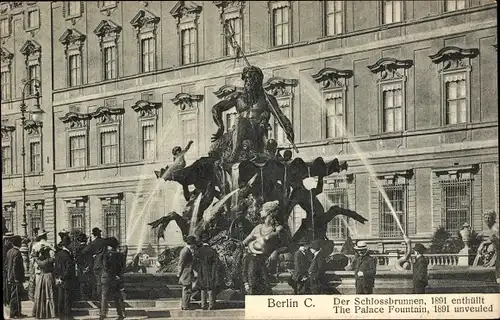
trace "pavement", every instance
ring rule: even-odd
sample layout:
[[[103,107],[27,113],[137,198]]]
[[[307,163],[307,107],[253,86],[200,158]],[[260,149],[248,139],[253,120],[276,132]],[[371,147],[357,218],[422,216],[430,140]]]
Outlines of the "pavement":
[[[125,300],[126,310],[126,319],[134,320],[153,319],[170,319],[174,320],[181,319],[212,320],[218,319],[233,320],[244,319],[245,311],[241,306],[236,308],[232,307],[216,310],[203,310],[195,303],[192,304],[198,309],[188,311],[180,309],[180,303],[179,299],[160,299],[156,300]],[[99,303],[88,301],[75,302],[73,309],[75,320],[90,320],[99,319]],[[33,301],[22,301],[22,311],[25,315],[32,315]],[[108,317],[105,319],[117,319],[116,309],[110,304],[108,311]],[[4,307],[4,319],[9,319],[8,314],[8,307]],[[37,319],[31,316],[22,318],[26,320]]]

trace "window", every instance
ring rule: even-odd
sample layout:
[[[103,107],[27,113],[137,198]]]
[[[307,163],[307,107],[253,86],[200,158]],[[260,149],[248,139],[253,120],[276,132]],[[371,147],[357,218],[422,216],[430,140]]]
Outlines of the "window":
[[[27,27],[28,29],[37,28],[39,25],[39,11],[37,10],[32,10],[27,12]]]
[[[68,6],[68,15],[71,16],[77,16],[81,15],[81,5],[80,1],[69,1]]]
[[[43,222],[43,206],[39,205],[32,205],[28,206],[27,211],[27,216],[29,220],[28,225],[28,234],[33,234],[33,229],[37,228],[42,231],[44,227]]]
[[[70,221],[70,230],[74,233],[85,233],[85,216],[86,218],[85,209],[85,202],[83,201],[76,201],[75,206],[73,207],[68,208],[68,210]]]
[[[113,79],[117,77],[116,66],[117,66],[117,62],[116,47],[114,46],[110,46],[112,47],[108,47],[104,48],[104,69],[105,71],[104,76],[105,80]]]
[[[118,162],[118,150],[117,131],[106,131],[101,133],[101,164],[105,164],[114,163]]]
[[[446,124],[450,124],[467,123],[467,89],[466,78],[465,73],[458,76],[451,76],[445,78],[446,99]]]
[[[466,0],[445,0],[445,11],[448,12],[452,11],[465,9]]]
[[[289,7],[281,7],[279,8],[275,8],[272,13],[273,13],[272,19],[273,23],[273,45],[278,46],[287,44],[290,42],[289,35]]]
[[[341,92],[336,92],[329,97],[326,101],[326,137],[331,138],[342,137],[344,132],[343,127],[344,123],[343,106],[343,96]]]
[[[11,75],[10,70],[6,70],[1,72],[1,99],[4,100],[9,100],[11,97]]]
[[[69,143],[70,145],[70,167],[82,167],[86,165],[86,150],[87,152],[86,143],[86,137],[87,136],[83,135],[76,136],[70,137]]]
[[[383,131],[386,132],[402,131],[403,130],[402,95],[402,88],[399,84],[394,86],[387,86],[383,88],[383,93],[382,97],[383,101]]]
[[[11,203],[13,204],[9,205],[3,205],[2,216],[5,220],[5,226],[9,232],[13,232],[14,223],[13,222],[14,213],[13,215],[14,206],[13,208],[14,203],[12,201]]]
[[[395,184],[393,185],[388,185],[384,186],[384,190],[399,221],[406,233],[406,184]],[[401,231],[395,218],[391,210],[387,204],[382,194],[379,194],[380,225],[379,234],[382,237],[388,238],[399,237],[401,236]]]
[[[102,6],[105,7],[115,6],[116,5],[116,1],[102,1]]]
[[[304,210],[298,205],[296,205],[293,209],[290,215],[288,222],[289,225],[292,233],[295,233],[300,227],[302,223],[302,219],[305,219],[307,214],[305,210]]]
[[[196,62],[196,28],[189,28],[181,31],[181,35],[182,59],[182,64],[188,64]]]
[[[109,204],[104,204],[102,208],[103,208],[104,223],[105,229],[105,237],[116,237],[119,241],[120,221],[120,205],[118,199],[112,199]]]
[[[458,179],[458,180],[442,182],[443,216],[445,229],[453,235],[458,231],[459,231],[464,223],[470,223],[471,207],[472,200],[471,195],[471,180],[467,179]]]
[[[226,21],[234,32],[234,38],[241,47],[243,45],[242,30],[242,26],[241,19],[239,18],[234,18],[230,19],[227,19]],[[223,53],[227,56],[231,56],[236,54],[236,53],[230,42],[224,34],[225,48],[225,52]]]
[[[155,61],[154,46],[154,39],[152,38],[148,38],[141,40],[141,52],[142,64],[142,68],[141,72],[149,72],[154,70]]]
[[[70,79],[69,85],[72,86],[77,86],[82,84],[81,81],[81,55],[79,54],[74,54],[69,56],[69,66],[70,76],[69,81]]]
[[[40,79],[40,65],[38,64],[28,65],[28,71],[29,75],[28,75],[30,80],[35,79],[41,80]],[[36,82],[34,81],[32,81],[30,87],[30,93],[31,95],[35,94],[36,90],[35,85],[36,87]]]
[[[35,142],[30,142],[30,172],[40,172],[41,170],[41,142],[39,141],[33,141]]]
[[[5,18],[0,20],[0,33],[1,37],[6,37],[10,35],[10,23],[9,18]]]
[[[6,146],[7,145],[3,145],[2,148],[2,175],[8,175],[12,174],[12,158],[11,151],[12,153],[11,147],[10,145]]]
[[[197,129],[196,131],[197,123],[197,119],[194,117],[190,118],[187,118],[183,120],[182,121],[182,129],[184,141],[188,141],[192,140],[193,141],[197,141]]]
[[[341,34],[343,31],[343,1],[325,1],[326,25],[326,36]]]
[[[347,192],[346,188],[338,186],[340,181],[333,184],[334,187],[329,189],[330,190],[325,190],[324,201],[323,205],[326,211],[332,206],[336,205],[342,208],[347,208]],[[330,239],[345,239],[347,235],[347,229],[346,225],[348,222],[347,217],[341,216],[337,216],[329,222],[327,228],[327,237]]]
[[[383,24],[388,24],[392,23],[399,22],[402,20],[402,1],[392,1],[384,0],[383,3],[383,9],[382,7],[383,15]]]
[[[142,149],[142,153],[143,159],[155,159],[155,151],[156,137],[155,128],[154,124],[146,123],[148,124],[143,125],[142,128],[142,136],[143,140]]]

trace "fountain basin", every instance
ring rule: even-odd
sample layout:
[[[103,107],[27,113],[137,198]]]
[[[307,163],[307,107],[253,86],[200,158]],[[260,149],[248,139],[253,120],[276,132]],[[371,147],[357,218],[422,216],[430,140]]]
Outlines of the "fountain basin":
[[[429,269],[429,293],[500,293],[500,287],[496,282],[494,268],[474,267],[436,267]],[[182,292],[175,273],[162,273],[152,274],[130,273],[124,275],[126,299],[151,299],[180,297]],[[375,282],[374,294],[407,294],[412,293],[413,285],[411,271],[378,270]],[[353,271],[338,271],[334,272],[328,271],[325,278],[342,294],[355,294],[355,280]],[[293,290],[288,283],[292,274],[285,272],[278,275],[279,282],[273,287],[273,294],[293,294]]]

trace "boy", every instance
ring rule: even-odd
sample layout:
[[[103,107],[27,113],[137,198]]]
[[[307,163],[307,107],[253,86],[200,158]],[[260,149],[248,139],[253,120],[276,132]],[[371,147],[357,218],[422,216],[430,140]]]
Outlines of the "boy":
[[[163,178],[167,182],[167,178],[171,177],[173,173],[181,169],[185,168],[186,164],[185,159],[185,155],[190,148],[194,141],[190,141],[183,151],[180,146],[173,147],[172,153],[174,157],[173,161],[174,161],[171,167],[167,166],[159,171],[154,171],[157,178]]]

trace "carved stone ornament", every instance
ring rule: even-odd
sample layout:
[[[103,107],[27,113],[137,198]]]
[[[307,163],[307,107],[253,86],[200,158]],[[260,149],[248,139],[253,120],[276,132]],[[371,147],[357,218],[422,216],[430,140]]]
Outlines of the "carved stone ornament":
[[[245,6],[245,1],[213,1],[214,5],[219,9],[221,23],[224,23],[225,20],[224,17],[227,14],[236,14],[241,17],[243,14],[243,10]]]
[[[147,10],[140,10],[134,17],[131,21],[131,25],[135,28],[136,31],[139,31],[147,27],[154,29],[160,20],[160,18],[156,16],[152,13]]]
[[[113,123],[117,121],[118,121],[117,116],[122,114],[126,111],[122,108],[111,108],[107,107],[103,106],[105,107],[100,107],[90,115],[95,119],[97,119],[98,124],[104,124]]]
[[[271,77],[263,84],[263,88],[269,93],[275,96],[287,96],[292,94],[292,87],[297,86],[299,80],[295,79],[287,79],[280,77]]]
[[[146,7],[148,6],[150,1],[138,1],[139,3]]]
[[[15,126],[6,125],[2,124],[1,127],[1,139],[4,140],[9,140],[11,137],[11,132],[15,131]]]
[[[470,165],[467,165],[459,166],[444,168],[438,168],[433,170],[434,174],[438,177],[443,180],[448,180],[454,177],[457,179],[463,174],[477,174],[479,171],[479,164],[474,164]]]
[[[115,0],[114,4],[108,5],[109,6],[104,6],[104,3],[100,1],[99,0],[98,5],[99,7],[101,12],[105,14],[106,16],[110,16],[113,11],[117,8],[117,3]]]
[[[398,182],[404,183],[411,179],[413,179],[412,178],[414,174],[414,170],[412,169],[406,169],[408,170],[394,171],[387,173],[383,173],[381,172],[377,173],[377,178],[383,180],[390,183],[390,184],[394,184]]]
[[[41,134],[41,132],[42,122],[38,121],[30,120],[26,120],[25,123],[24,129],[26,130],[28,135],[37,135]]]
[[[1,62],[3,66],[5,64],[10,65],[11,62],[14,55],[9,51],[6,48],[2,47],[0,52],[1,54]]]
[[[122,29],[122,28],[110,20],[102,20],[95,30],[93,31],[101,40],[101,41],[106,38],[115,39],[117,38]]]
[[[63,123],[67,124],[69,129],[78,128],[84,128],[88,126],[88,121],[91,117],[91,115],[89,114],[85,114],[74,112],[69,112],[64,116],[59,118]]]
[[[10,8],[11,10],[22,7],[23,6],[23,2],[22,1],[16,2],[11,1],[10,4],[9,2]]]
[[[63,45],[67,46],[75,44],[81,46],[87,37],[74,29],[67,29],[59,39],[59,40]]]
[[[185,93],[179,93],[172,100],[173,103],[178,106],[180,111],[187,111],[194,110],[198,107],[197,106],[195,102],[199,102],[203,99],[203,95],[196,95]]]
[[[401,78],[405,75],[400,71],[406,69],[407,69],[413,66],[413,60],[400,60],[392,58],[383,58],[379,60],[374,64],[369,66],[368,67],[372,73],[380,73],[381,79],[394,78]]]
[[[328,67],[322,69],[317,73],[311,76],[317,83],[321,83],[323,89],[326,89],[342,87],[346,85],[346,79],[350,78],[354,75],[352,70],[339,70],[334,68]]]
[[[156,109],[160,108],[161,107],[161,103],[156,103],[148,101],[142,100],[138,100],[133,106],[132,104],[132,108],[134,111],[139,113],[140,117],[152,117],[156,116]]]
[[[178,1],[174,7],[170,10],[170,14],[175,18],[179,20],[182,19],[188,18],[196,19],[203,8],[192,1]]]
[[[242,88],[231,85],[222,85],[217,91],[213,92],[216,97],[220,99],[226,98],[228,96],[237,91],[241,91],[244,89]]]
[[[441,69],[446,70],[446,69],[463,68],[469,66],[469,61],[465,59],[471,59],[477,57],[479,53],[479,49],[474,48],[468,49],[464,49],[457,47],[453,46],[449,46],[444,48],[440,50],[435,54],[429,56],[433,62],[437,64],[441,63]]]
[[[9,5],[7,3],[4,3],[0,4],[0,14],[5,14],[7,13],[9,9]]]
[[[38,53],[41,53],[41,47],[36,41],[32,40],[29,40],[25,42],[25,44],[21,47],[20,52],[26,57],[34,55]]]

